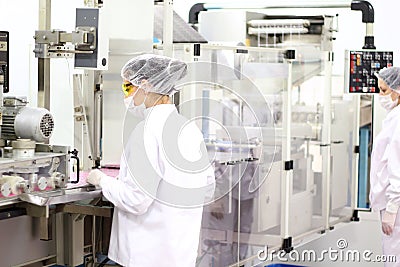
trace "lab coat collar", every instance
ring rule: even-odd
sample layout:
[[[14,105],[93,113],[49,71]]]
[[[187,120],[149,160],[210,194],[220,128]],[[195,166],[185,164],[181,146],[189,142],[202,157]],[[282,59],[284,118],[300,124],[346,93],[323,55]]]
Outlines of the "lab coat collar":
[[[149,118],[148,117],[152,112],[164,114],[164,115],[168,116],[171,112],[176,111],[176,108],[174,104],[160,104],[155,106],[147,108],[144,111],[145,119]]]
[[[398,105],[390,111],[389,112],[383,122],[384,123],[386,123],[390,121],[394,118],[400,116],[400,105]]]

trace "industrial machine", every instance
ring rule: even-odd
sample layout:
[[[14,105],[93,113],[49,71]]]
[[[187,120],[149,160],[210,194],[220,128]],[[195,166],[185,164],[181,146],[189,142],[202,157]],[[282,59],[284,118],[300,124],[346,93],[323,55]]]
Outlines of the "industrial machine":
[[[144,52],[152,52],[180,58],[189,64],[188,75],[180,82],[181,93],[173,98],[182,115],[197,122],[204,135],[210,156],[218,171],[215,201],[204,207],[204,212],[197,266],[233,266],[258,264],[257,252],[266,246],[289,251],[308,236],[332,230],[338,222],[357,220],[357,203],[359,95],[353,94],[347,98],[332,97],[332,66],[334,58],[332,50],[337,17],[328,15],[294,16],[291,9],[281,14],[268,14],[266,9],[213,8],[203,4],[194,5],[188,22],[200,31],[196,32],[173,13],[171,1],[165,1],[163,7],[141,3],[141,8],[154,10],[155,20],[142,18],[137,24],[141,27],[125,29],[126,19],[133,20],[128,5],[134,5],[131,0],[109,1],[93,1],[89,8],[77,9],[75,28],[72,32],[50,29],[50,0],[40,0],[40,8],[42,20],[35,34],[35,55],[38,61],[39,108],[30,107],[25,97],[0,96],[1,103],[0,178],[0,235],[8,237],[10,233],[19,231],[12,244],[0,246],[1,266],[49,266],[53,264],[72,266],[94,261],[97,251],[106,253],[112,207],[101,200],[101,191],[80,182],[81,172],[106,165],[118,168],[123,142],[114,142],[131,131],[130,121],[123,121],[125,111],[121,99],[119,72],[123,64],[132,57]],[[49,144],[49,139],[59,124],[53,117],[50,107],[50,61],[58,58],[74,58],[74,67],[82,71],[72,75],[74,148]],[[373,72],[392,63],[392,52],[349,51],[349,75],[347,89],[351,92],[376,92],[375,80],[371,80]],[[9,32],[0,32],[0,92],[9,92]],[[373,48],[373,37],[367,34],[368,49]],[[17,248],[25,253],[10,255]],[[161,42],[152,45],[153,35]]]
[[[46,143],[52,135],[55,125],[53,117],[47,109],[28,107],[28,103],[26,97],[19,97],[3,96],[5,85],[8,90],[8,82],[7,78],[8,68],[8,57],[4,57],[3,84],[1,84],[2,89],[0,93],[1,105],[1,120],[0,124],[1,138],[1,197],[0,202],[8,203],[12,200],[16,200],[23,194],[27,194],[35,192],[42,192],[59,188],[65,188],[70,176],[69,162],[71,158],[80,161],[76,154],[67,147],[47,145]],[[7,41],[3,43],[5,51],[2,51],[2,55],[8,55],[8,51],[9,45],[7,32]]]
[[[68,146],[52,145],[49,141],[56,127],[62,127],[62,123],[56,121],[50,111],[50,59],[61,58],[74,58],[75,68],[85,68],[87,72],[107,69],[108,45],[99,25],[101,21],[99,8],[85,8],[76,10],[76,28],[71,34],[61,30],[44,29],[34,32],[35,48],[33,52],[38,59],[38,75],[39,103],[42,107],[30,107],[26,97],[5,96],[9,91],[9,32],[0,33],[0,145],[0,222],[1,234],[5,239],[16,240],[16,244],[7,246],[5,241],[0,250],[3,266],[47,266],[55,264],[75,266],[83,263],[88,252],[87,244],[92,244],[90,248],[94,255],[96,246],[89,233],[95,233],[98,229],[94,215],[111,217],[112,208],[92,206],[101,201],[101,191],[80,181],[83,162],[79,160],[80,152],[87,160],[88,152],[78,147],[79,151]],[[79,102],[75,110],[78,115],[76,119],[85,133],[91,132],[97,121],[87,121],[85,103]],[[40,2],[45,22],[50,16],[50,2]],[[88,170],[100,160],[94,156],[87,164]],[[9,235],[14,232],[19,234],[15,239]],[[81,100],[83,91],[81,87],[79,95]],[[17,249],[22,253],[11,253]],[[93,151],[98,156],[101,151]],[[91,102],[95,101],[93,96]]]
[[[282,14],[271,11],[281,6],[251,8],[197,4],[190,11],[189,22],[212,44],[174,44],[174,56],[189,62],[189,72],[186,80],[182,81],[179,105],[181,113],[190,118],[208,118],[198,122],[209,143],[208,147],[216,165],[224,174],[216,176],[217,190],[216,201],[204,209],[198,266],[253,266],[260,263],[256,253],[264,247],[279,249],[289,252],[309,236],[332,230],[338,223],[358,220],[357,192],[358,188],[358,143],[360,99],[358,95],[342,97],[332,97],[332,66],[334,59],[332,48],[338,17],[325,15],[295,16],[291,5],[279,10]],[[348,91],[373,92],[376,80],[369,77],[376,71],[391,64],[391,52],[355,51],[349,55],[354,55],[352,78],[345,80],[359,84],[344,87]],[[371,33],[372,22],[364,18],[371,14],[364,1],[354,1],[352,5],[340,6],[363,11],[363,20],[367,25],[366,43],[370,50],[373,46],[373,37]],[[253,163],[258,167],[250,175],[247,171]],[[361,67],[367,70],[359,74]],[[357,57],[360,53],[369,56]]]
[[[149,1],[112,0],[98,1],[84,1],[75,11],[74,28],[70,31],[51,28],[52,11],[58,3],[47,0],[40,0],[38,5],[39,17],[39,27],[33,34],[34,44],[31,62],[37,63],[37,73],[37,85],[31,85],[37,89],[38,107],[32,107],[25,96],[18,96],[0,95],[0,136],[0,235],[11,242],[4,242],[0,247],[1,266],[51,266],[55,264],[63,266],[93,265],[103,260],[96,253],[107,254],[111,227],[112,205],[103,199],[99,188],[86,184],[85,179],[90,169],[113,165],[103,170],[112,177],[117,175],[122,147],[118,130],[123,128],[124,108],[120,88],[119,72],[124,63],[138,53],[152,50],[153,32],[153,18],[147,14],[153,12],[154,4]],[[0,32],[0,83],[2,94],[9,91],[9,49],[9,32]],[[72,126],[73,146],[60,146],[52,144],[50,138],[56,129],[68,128]],[[70,78],[70,93],[63,96],[67,105],[55,106],[53,100],[61,96],[54,93],[60,88],[51,88],[52,82],[64,80]],[[61,61],[68,61],[68,70],[62,74],[53,68]],[[57,121],[59,109],[66,113],[72,111],[70,121]],[[130,10],[145,9],[144,16],[132,18]],[[130,26],[137,19],[142,31]]]

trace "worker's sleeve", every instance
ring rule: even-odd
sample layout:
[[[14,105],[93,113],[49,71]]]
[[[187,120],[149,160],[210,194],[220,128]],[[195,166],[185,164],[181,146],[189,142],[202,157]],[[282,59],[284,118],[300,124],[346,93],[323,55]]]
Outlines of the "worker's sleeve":
[[[129,182],[125,182],[113,178],[108,176],[103,176],[100,182],[100,186],[102,187],[102,192],[105,198],[115,205],[117,208],[136,215],[140,215],[145,213],[153,201],[153,198],[152,198],[144,192],[137,186]]]
[[[102,177],[100,184],[103,191],[103,195],[118,208],[125,211],[136,215],[140,215],[146,213],[149,207],[153,202],[156,195],[160,180],[160,176],[155,173],[154,166],[158,166],[158,145],[153,136],[147,136],[144,139],[143,136],[132,135],[125,149],[121,161],[121,165],[125,164],[126,173],[119,173],[125,177],[118,180],[108,177]]]
[[[386,211],[393,213],[397,213],[398,209],[400,205],[400,135],[399,137],[400,131],[400,127],[396,127],[398,128],[395,132],[391,141],[386,149],[385,153],[384,158],[387,158],[387,165],[388,173],[389,185],[386,191],[387,203],[386,207]]]

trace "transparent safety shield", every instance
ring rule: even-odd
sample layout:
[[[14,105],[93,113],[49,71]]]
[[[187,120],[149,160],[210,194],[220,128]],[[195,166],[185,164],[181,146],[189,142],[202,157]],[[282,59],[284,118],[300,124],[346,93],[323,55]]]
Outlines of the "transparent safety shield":
[[[340,174],[334,169],[330,178],[326,168],[337,168],[340,163],[330,163],[331,152],[348,145],[344,142],[331,149],[330,120],[333,124],[342,122],[331,118],[331,88],[326,88],[330,83],[330,69],[326,70],[328,62],[326,53],[311,45],[296,47],[296,60],[285,60],[283,49],[223,47],[205,46],[201,50],[201,56],[194,61],[183,52],[175,52],[175,57],[180,57],[188,62],[189,69],[188,76],[179,84],[182,88],[179,99],[179,110],[184,116],[196,121],[205,138],[210,159],[215,167],[216,188],[213,200],[204,206],[197,266],[251,266],[264,262],[259,253],[266,248],[279,250],[288,238],[295,240],[308,233],[320,231],[326,228],[331,207],[336,199],[327,182]]]

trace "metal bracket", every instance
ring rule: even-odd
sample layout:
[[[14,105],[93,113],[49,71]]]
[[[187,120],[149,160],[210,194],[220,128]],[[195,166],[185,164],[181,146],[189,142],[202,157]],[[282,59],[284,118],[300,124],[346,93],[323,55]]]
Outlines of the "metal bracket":
[[[197,56],[196,57],[200,56],[201,48],[200,44],[198,43],[196,44],[194,44],[193,47],[193,56]]]
[[[48,172],[49,175],[53,175],[53,173],[55,173],[58,169],[58,168],[60,165],[60,158],[56,157],[55,156],[52,160],[51,166]]]
[[[294,166],[293,160],[289,160],[291,161],[285,161],[285,165],[284,170],[286,171],[293,170]]]
[[[56,208],[56,212],[60,212],[67,213],[76,214],[87,215],[103,217],[111,217],[113,208],[109,207],[101,207],[89,205],[68,204],[64,204],[62,205],[58,205]]]
[[[40,228],[40,240],[47,241],[52,240],[52,224],[53,226],[52,220],[53,222],[52,218],[42,217],[39,218]]]
[[[71,35],[71,41],[74,45],[76,50],[91,51],[95,50],[96,48],[96,28],[94,27],[89,27],[81,26],[76,28],[76,31],[72,32]]]
[[[284,58],[290,60],[294,60],[296,57],[296,51],[294,50],[286,50],[284,54]]]
[[[72,58],[74,54],[89,53],[93,53],[97,46],[96,42],[97,36],[97,32],[95,27],[77,27],[76,30],[71,33],[59,30],[41,31],[36,31],[34,36],[35,42],[35,48],[33,52],[35,53],[35,57],[40,58]],[[71,43],[73,44],[66,44]]]
[[[329,52],[328,55],[328,61],[330,62],[334,62],[334,52]]]
[[[248,54],[248,50],[246,49],[236,49],[236,53],[241,54]]]
[[[350,220],[354,222],[356,222],[360,221],[360,219],[358,215],[358,210],[353,210],[353,214]]]
[[[39,218],[43,217],[45,218],[49,218],[50,214],[50,211],[49,206],[39,206],[25,202],[18,204],[17,206],[25,209],[28,216]]]
[[[288,238],[283,239],[283,241],[282,245],[281,250],[283,250],[287,253],[289,253],[294,249],[292,245],[292,237],[288,237]]]

